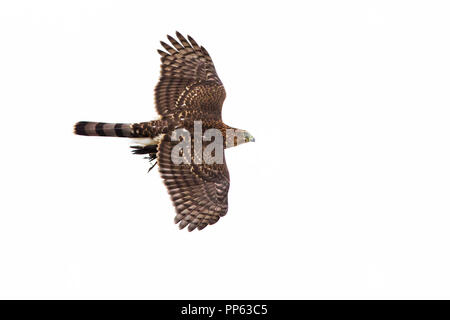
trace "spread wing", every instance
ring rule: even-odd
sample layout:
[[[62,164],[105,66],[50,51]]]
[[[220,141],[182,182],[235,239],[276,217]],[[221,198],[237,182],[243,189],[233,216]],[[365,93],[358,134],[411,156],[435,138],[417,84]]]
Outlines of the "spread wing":
[[[155,101],[157,112],[164,118],[195,119],[202,119],[206,118],[221,119],[221,113],[222,105],[226,95],[225,90],[217,74],[211,58],[205,48],[198,45],[195,40],[188,36],[189,41],[182,35],[178,32],[175,33],[179,41],[168,35],[171,46],[163,42],[161,44],[167,52],[161,50],[157,50],[161,56],[161,72],[160,79],[155,89]]]
[[[166,134],[162,139],[159,145],[158,158],[159,170],[175,207],[177,214],[175,218],[175,223],[179,223],[180,230],[187,226],[189,231],[191,231],[197,228],[201,230],[207,226],[216,223],[220,217],[226,215],[228,208],[228,193],[230,182],[228,170],[225,162],[222,164],[194,164],[193,158],[190,164],[175,164],[172,160],[171,156],[173,148],[179,141],[171,141],[169,134]]]

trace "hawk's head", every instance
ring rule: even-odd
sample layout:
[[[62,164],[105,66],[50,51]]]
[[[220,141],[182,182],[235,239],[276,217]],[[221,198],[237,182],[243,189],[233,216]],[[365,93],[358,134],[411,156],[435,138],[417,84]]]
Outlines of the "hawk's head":
[[[245,143],[250,142],[255,142],[255,138],[247,131],[244,131],[244,135]]]
[[[240,129],[239,129],[230,128],[226,130],[226,146],[227,148],[236,146],[244,143],[251,142],[255,142],[255,139],[248,131]]]

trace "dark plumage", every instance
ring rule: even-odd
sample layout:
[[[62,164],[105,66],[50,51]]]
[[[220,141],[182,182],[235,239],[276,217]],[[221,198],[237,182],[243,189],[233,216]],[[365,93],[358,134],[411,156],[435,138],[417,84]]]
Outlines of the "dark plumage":
[[[208,164],[207,163],[175,164],[171,158],[172,149],[179,142],[171,140],[171,134],[175,129],[182,128],[187,130],[193,135],[195,121],[201,120],[203,132],[212,128],[220,130],[225,140],[227,129],[233,129],[222,122],[221,111],[226,95],[224,87],[217,74],[211,58],[206,49],[198,45],[190,36],[186,38],[177,32],[177,40],[168,35],[168,39],[171,45],[161,41],[161,45],[167,51],[157,50],[161,57],[161,72],[160,79],[155,89],[155,101],[156,109],[161,117],[159,120],[132,124],[112,124],[89,122],[78,122],[75,126],[75,133],[80,135],[97,136],[108,136],[138,138],[150,138],[152,142],[148,145],[142,146],[133,146],[133,154],[147,154],[151,162],[157,159],[159,170],[170,195],[176,210],[175,223],[179,223],[180,228],[188,227],[189,232],[196,228],[200,230],[211,224],[215,223],[228,212],[228,193],[230,182],[228,170],[225,162]],[[243,130],[235,129],[244,133],[246,138],[244,142],[254,141],[253,137]]]

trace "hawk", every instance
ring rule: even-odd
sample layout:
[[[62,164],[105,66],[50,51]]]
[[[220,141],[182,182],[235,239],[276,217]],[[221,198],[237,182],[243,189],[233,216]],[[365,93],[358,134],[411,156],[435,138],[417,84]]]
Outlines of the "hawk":
[[[222,120],[221,112],[226,93],[209,54],[203,46],[199,46],[193,38],[176,32],[178,40],[168,35],[171,45],[161,41],[161,45],[165,50],[157,50],[161,57],[161,69],[159,81],[155,88],[155,104],[160,119],[146,122],[129,123],[77,122],[74,127],[75,134],[89,136],[125,137],[134,139],[139,144],[131,146],[133,153],[147,155],[151,165],[149,172],[157,163],[162,178],[170,196],[176,211],[175,223],[182,229],[186,227],[189,231],[200,230],[217,222],[228,210],[228,192],[230,184],[230,178],[223,154],[223,149],[249,142],[255,141],[254,137],[246,131],[228,126]],[[215,136],[214,143],[220,148],[213,151],[209,157],[203,157],[207,147],[203,142],[199,152],[176,148],[181,141],[185,141],[185,146],[195,148],[195,141],[184,137],[178,137],[174,134],[181,131],[195,136],[196,124],[201,123],[200,135],[201,141],[205,140],[208,130],[214,129],[221,135]],[[212,157],[222,154],[219,161],[211,161]],[[174,154],[184,160],[180,163],[174,160]]]

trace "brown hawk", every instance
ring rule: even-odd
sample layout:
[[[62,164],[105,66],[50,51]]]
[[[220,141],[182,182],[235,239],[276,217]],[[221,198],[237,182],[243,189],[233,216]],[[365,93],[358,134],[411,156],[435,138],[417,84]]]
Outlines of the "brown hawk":
[[[123,137],[136,139],[139,145],[132,146],[134,154],[147,154],[152,165],[149,170],[157,163],[162,177],[176,209],[175,223],[182,229],[187,226],[189,231],[196,229],[202,230],[208,225],[216,223],[228,211],[228,192],[230,184],[230,179],[222,149],[255,140],[247,131],[233,128],[223,123],[221,115],[222,107],[226,95],[224,87],[216,72],[212,59],[204,47],[198,45],[194,39],[176,32],[177,40],[168,35],[171,46],[164,42],[160,43],[166,51],[158,50],[161,57],[161,72],[159,81],[155,89],[155,99],[156,109],[160,116],[158,120],[128,124],[122,123],[80,122],[75,124],[74,130],[77,135]],[[208,131],[212,129],[221,134],[213,140],[220,149],[215,148],[209,157],[206,152],[207,146],[203,143],[195,153],[195,140],[174,135],[178,131],[186,132],[191,136],[196,134],[196,127],[198,123],[202,124],[199,133],[200,141],[204,141]],[[182,140],[190,149],[177,149]],[[185,161],[180,162],[174,161],[175,156]],[[216,156],[220,156],[218,161],[210,161]]]

